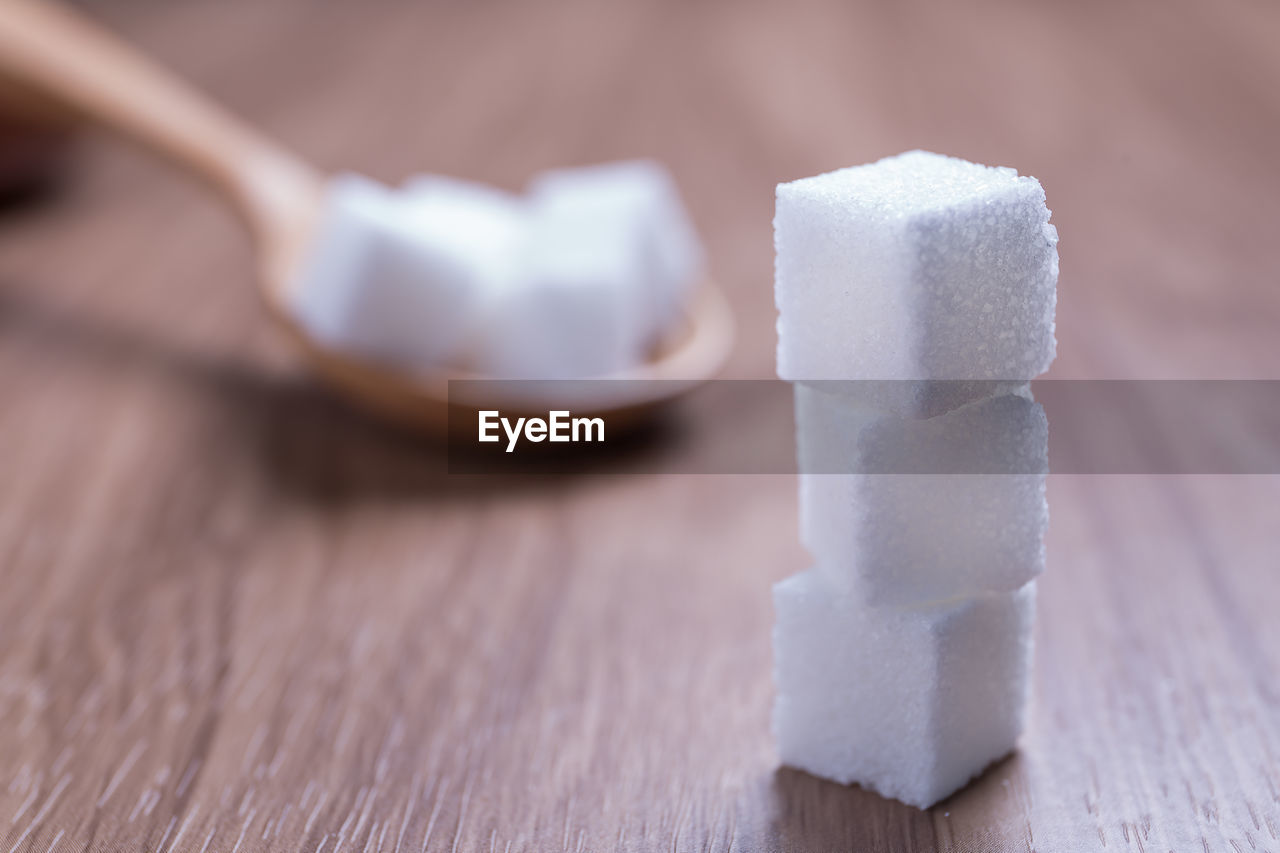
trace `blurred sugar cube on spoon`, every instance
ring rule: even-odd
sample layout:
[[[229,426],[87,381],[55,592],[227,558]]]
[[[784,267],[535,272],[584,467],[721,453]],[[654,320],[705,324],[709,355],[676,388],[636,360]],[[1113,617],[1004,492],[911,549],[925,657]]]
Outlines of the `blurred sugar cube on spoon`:
[[[641,235],[629,221],[599,215],[592,204],[568,204],[544,208],[533,204],[525,242],[518,255],[514,280],[489,306],[481,327],[483,337],[471,354],[472,366],[480,373],[511,378],[550,378],[565,379],[611,375],[643,360],[648,337],[659,331],[644,305],[647,281],[646,254]]]
[[[489,196],[451,186],[447,198],[431,204],[354,175],[342,175],[330,180],[321,221],[301,268],[293,305],[298,320],[315,338],[329,346],[378,359],[409,364],[433,364],[451,357],[476,321],[494,265],[491,256],[510,235],[505,208]]]
[[[296,317],[313,335],[335,348],[408,366],[448,365],[501,378],[578,378],[612,375],[642,362],[678,317],[703,269],[701,247],[669,174],[655,162],[632,161],[590,167],[552,170],[535,176],[524,196],[476,183],[431,174],[412,178],[398,192],[357,176],[341,176],[330,183],[322,224],[294,292]]]
[[[106,31],[61,4],[39,0],[6,0],[0,19],[0,67],[14,82],[129,138],[201,178],[237,212],[255,242],[258,290],[270,317],[312,369],[351,401],[382,417],[436,436],[447,431],[453,411],[528,404],[526,394],[496,388],[460,404],[449,396],[450,380],[470,378],[502,329],[503,308],[538,290],[532,245],[535,238],[529,199],[450,179],[423,177],[412,189],[395,191],[352,175],[334,179],[230,113]],[[619,377],[668,380],[662,386],[577,390],[575,412],[615,415],[615,424],[632,424],[717,374],[734,340],[732,312],[716,284],[699,275],[698,287],[680,307],[678,325],[665,330],[639,311],[639,340],[657,340]],[[550,340],[581,338],[581,354],[572,356],[573,373],[599,375],[617,360],[611,354],[620,341],[631,359],[630,335],[596,333],[587,319],[599,313],[583,302],[550,314]],[[653,165],[620,170],[624,175],[651,172],[631,185],[660,182],[663,186],[628,196],[615,187],[604,198],[675,199],[670,179]],[[498,368],[514,362],[544,371],[563,371],[554,358],[538,362],[519,349],[496,360]],[[563,391],[531,393],[542,404],[565,403]],[[636,299],[672,292],[667,278]],[[587,183],[598,188],[620,178],[605,176]],[[606,271],[583,280],[614,281]],[[570,188],[563,196],[586,198],[588,193]],[[515,320],[521,332],[538,320]],[[539,347],[546,338],[535,336],[526,346]]]
[[[405,182],[400,195],[410,227],[416,231],[437,235],[457,252],[466,256],[483,275],[488,285],[512,275],[510,266],[527,233],[528,209],[523,197],[482,183],[435,175],[422,175]]]
[[[703,259],[701,246],[672,179],[664,168],[652,161],[636,160],[578,168],[549,170],[535,177],[529,188],[530,196],[539,209],[550,212],[571,211],[596,217],[600,220],[631,231],[642,246],[645,284],[642,288],[642,302],[656,327],[662,327],[676,319],[702,269]]]

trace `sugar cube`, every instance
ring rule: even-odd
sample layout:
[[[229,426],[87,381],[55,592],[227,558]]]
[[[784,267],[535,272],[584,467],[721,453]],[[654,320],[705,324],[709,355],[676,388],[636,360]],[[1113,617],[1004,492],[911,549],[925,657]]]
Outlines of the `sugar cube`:
[[[489,375],[527,379],[569,379],[610,375],[642,361],[651,340],[658,334],[651,314],[643,308],[649,281],[643,235],[633,222],[597,215],[591,207],[564,205],[544,207],[535,205],[526,242],[518,256],[518,274],[496,300],[488,303],[482,323],[483,342],[473,347],[472,362],[476,369]]]
[[[1025,380],[850,380],[803,380],[793,382],[793,386],[803,386],[829,396],[833,401],[843,398],[855,409],[910,418],[929,418],[945,414],[962,406],[985,398],[1010,394],[1029,396],[1030,383]],[[833,424],[840,431],[846,431]]]
[[[571,210],[635,234],[642,244],[641,262],[643,269],[639,306],[649,316],[650,339],[674,322],[700,274],[703,260],[699,241],[671,175],[659,164],[645,160],[632,160],[585,167],[550,170],[535,176],[529,187],[530,200],[538,209],[553,213]]]
[[[478,191],[467,193],[456,187],[447,197],[407,199],[376,183],[355,175],[342,175],[330,181],[324,210],[294,290],[294,315],[313,337],[331,346],[376,358],[413,365],[438,363],[454,357],[471,334],[497,277],[507,274],[500,264],[510,253],[497,247],[515,239],[519,212]]]
[[[401,194],[403,215],[408,226],[445,240],[479,269],[481,281],[507,281],[514,272],[518,254],[527,242],[531,213],[528,203],[523,197],[480,183],[439,175],[418,175],[404,183]]]
[[[501,378],[577,378],[612,375],[643,361],[676,317],[701,265],[701,250],[669,176],[656,163],[634,162],[547,172],[534,179],[527,197],[436,174],[409,179],[398,193],[358,176],[344,175],[331,181],[324,213],[295,289],[293,312],[312,337],[335,348],[407,365],[446,364]]]
[[[1048,521],[1045,485],[1047,466],[1047,422],[1042,408],[1031,398],[1029,388],[977,399],[934,417],[918,418],[868,406],[859,394],[860,382],[817,386],[800,383],[795,388],[800,486],[800,539],[834,584],[854,589],[869,603],[899,605],[928,603],[983,593],[1017,589],[1044,570],[1043,538]]]
[[[830,584],[825,574],[812,569],[775,584],[774,673],[777,688],[772,724],[781,759],[786,764],[843,784],[853,783],[924,809],[952,794],[990,764],[1012,750],[1022,730],[1029,691],[1035,582],[1013,592],[985,596],[918,610],[868,606],[857,597]]]
[[[1008,168],[992,168],[919,150],[872,163],[778,185],[775,221],[778,372],[783,379],[1031,379],[1047,369],[1055,354],[1054,321],[1058,269],[1057,236],[1039,183]]]

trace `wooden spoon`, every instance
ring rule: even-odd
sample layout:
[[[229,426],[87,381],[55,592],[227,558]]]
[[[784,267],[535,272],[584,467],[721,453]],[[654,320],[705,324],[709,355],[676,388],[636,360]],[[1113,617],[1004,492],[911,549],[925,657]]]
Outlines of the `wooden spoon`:
[[[291,309],[297,269],[312,239],[327,187],[323,175],[104,31],[67,10],[41,0],[0,0],[0,75],[40,91],[203,177],[231,203],[257,243],[259,289],[272,317],[305,356],[311,367],[351,400],[373,412],[413,426],[438,432],[458,423],[476,424],[468,414],[483,407],[517,415],[565,407],[580,415],[607,416],[611,427],[625,426],[658,405],[675,398],[717,374],[734,338],[731,314],[720,291],[706,281],[686,308],[682,323],[643,364],[608,378],[628,382],[500,383],[465,383],[450,401],[450,380],[484,380],[484,376],[447,369],[390,365],[355,356],[318,343],[294,320]]]

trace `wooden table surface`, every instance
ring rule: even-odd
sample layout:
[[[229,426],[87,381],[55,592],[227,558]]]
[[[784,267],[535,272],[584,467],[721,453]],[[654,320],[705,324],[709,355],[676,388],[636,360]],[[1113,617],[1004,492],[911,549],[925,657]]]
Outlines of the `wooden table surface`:
[[[225,210],[179,175],[114,141],[92,140],[62,195],[0,216],[0,788],[0,851],[851,850],[1280,851],[1280,477],[1052,476],[1048,574],[1041,581],[1033,710],[1019,752],[929,812],[778,768],[769,733],[771,582],[805,567],[796,532],[794,480],[784,476],[447,477],[440,449],[392,433],[343,408],[305,377],[264,320],[252,291],[249,245]],[[673,168],[740,318],[740,339],[726,376],[769,377],[773,369],[771,212],[774,183],[918,147],[1014,166],[1043,180],[1062,240],[1057,377],[1278,377],[1280,173],[1280,6],[1264,2],[924,4],[766,3],[467,3],[114,0],[88,3],[92,13],[321,165],[393,180],[428,169],[516,187],[539,167],[652,154]],[[698,429],[749,436],[751,419],[691,401],[683,414]]]

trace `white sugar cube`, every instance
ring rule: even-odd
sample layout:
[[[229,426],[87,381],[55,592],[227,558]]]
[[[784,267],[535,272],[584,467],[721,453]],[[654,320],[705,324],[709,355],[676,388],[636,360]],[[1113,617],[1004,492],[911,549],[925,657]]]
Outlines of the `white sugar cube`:
[[[703,258],[698,238],[669,173],[656,162],[641,160],[546,171],[534,177],[529,188],[531,204],[554,215],[572,212],[635,234],[641,242],[640,262],[644,273],[636,282],[640,290],[639,309],[645,312],[650,330],[646,337],[649,344],[676,320],[701,272]]]
[[[868,603],[898,605],[925,603],[1019,588],[1044,570],[1043,536],[1049,519],[1044,487],[1047,473],[1047,422],[1042,408],[1031,399],[1028,387],[978,399],[940,415],[922,418],[871,407],[859,392],[863,383],[833,383],[814,386],[798,383],[795,389],[800,486],[800,539],[834,584],[854,590]]]
[[[409,226],[420,232],[436,235],[439,240],[446,241],[478,271],[480,280],[487,283],[508,281],[514,272],[520,252],[527,241],[531,217],[529,206],[523,197],[484,184],[438,175],[419,175],[404,183],[400,197],[403,214]]]
[[[634,162],[544,173],[534,181],[528,198],[455,178],[427,174],[410,180],[397,193],[357,176],[340,176],[330,183],[325,210],[294,290],[294,314],[311,336],[330,346],[375,358],[410,365],[452,365],[503,378],[575,378],[613,375],[644,361],[674,319],[701,266],[700,248],[669,176],[656,163]]]
[[[1030,379],[1046,371],[1055,354],[1054,323],[1058,269],[1057,239],[1039,182],[1007,168],[994,168],[915,150],[873,163],[778,185],[775,222],[778,371],[783,379]]]
[[[420,203],[430,207],[442,201],[455,202],[464,210],[481,211],[518,210],[526,206],[526,200],[521,195],[484,183],[442,174],[422,173],[408,178],[401,184],[400,195],[411,203]]]
[[[810,570],[775,584],[774,674],[777,691],[772,724],[782,762],[841,784],[853,783],[924,809],[952,794],[993,762],[1012,750],[1022,729],[1029,691],[1035,592],[1034,581],[1016,591],[918,610],[872,607],[830,584],[823,573]]]
[[[527,239],[518,258],[518,272],[511,285],[486,307],[481,342],[472,349],[473,366],[482,373],[509,378],[562,379],[608,376],[643,361],[649,341],[656,332],[650,315],[641,308],[647,279],[644,242],[635,224],[594,215],[591,209],[570,206],[543,208],[535,206]]]
[[[478,191],[467,193],[456,187],[445,197],[409,199],[364,178],[345,174],[330,181],[324,210],[294,290],[293,306],[296,317],[312,336],[327,345],[376,358],[408,364],[436,364],[454,357],[469,338],[498,277],[508,274],[503,260],[511,254],[504,246],[518,233],[519,212]]]
[[[817,380],[793,382],[793,386],[804,386],[830,398],[834,403],[843,399],[846,410],[913,418],[928,418],[947,413],[967,404],[991,397],[1013,394],[1030,397],[1030,383],[1025,380]],[[843,434],[849,431],[834,422],[830,425],[836,433]]]

